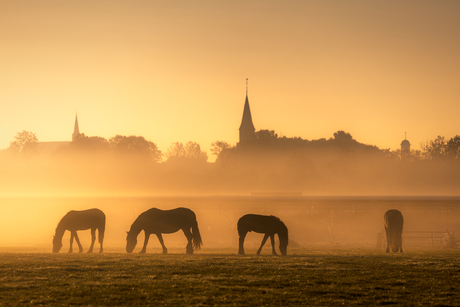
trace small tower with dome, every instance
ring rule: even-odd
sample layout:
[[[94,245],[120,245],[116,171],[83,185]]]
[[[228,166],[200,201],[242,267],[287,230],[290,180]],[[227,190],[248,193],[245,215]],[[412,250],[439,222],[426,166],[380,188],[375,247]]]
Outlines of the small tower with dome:
[[[401,143],[401,159],[404,160],[409,159],[410,157],[410,148],[411,144],[410,143],[407,139],[407,131],[405,134],[405,138]]]

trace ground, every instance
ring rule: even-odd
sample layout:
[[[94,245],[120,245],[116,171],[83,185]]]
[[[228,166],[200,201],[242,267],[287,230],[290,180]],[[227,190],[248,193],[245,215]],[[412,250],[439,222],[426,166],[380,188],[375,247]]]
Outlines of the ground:
[[[306,249],[298,248],[285,257],[268,255],[268,248],[262,256],[248,255],[239,257],[233,249],[212,249],[198,252],[193,255],[185,255],[182,249],[171,249],[168,255],[157,254],[155,250],[143,255],[123,253],[122,249],[109,251],[103,254],[55,254],[40,252],[0,252],[0,305],[5,306],[25,304],[42,305],[52,305],[119,306],[123,305],[188,306],[220,305],[251,306],[266,306],[306,305],[312,306],[355,305],[454,306],[460,306],[460,270],[459,251],[408,251],[403,254],[386,254],[379,250],[354,248],[348,249]],[[256,252],[248,249],[248,253]]]

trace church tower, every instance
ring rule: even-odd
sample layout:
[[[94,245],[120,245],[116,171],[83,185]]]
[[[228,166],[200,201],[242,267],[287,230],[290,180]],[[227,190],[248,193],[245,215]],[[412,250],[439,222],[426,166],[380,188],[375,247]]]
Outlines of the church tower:
[[[406,138],[407,136],[405,135],[405,140],[402,141],[400,145],[401,145],[401,159],[405,160],[410,158],[410,143]]]
[[[75,141],[77,136],[80,134],[79,129],[77,114],[76,114],[74,127],[74,131],[72,135],[72,141]]]
[[[246,79],[246,96],[242,120],[239,130],[239,143],[246,143],[251,141],[255,139],[255,128],[252,121],[251,111],[250,110],[248,98],[248,79]]]

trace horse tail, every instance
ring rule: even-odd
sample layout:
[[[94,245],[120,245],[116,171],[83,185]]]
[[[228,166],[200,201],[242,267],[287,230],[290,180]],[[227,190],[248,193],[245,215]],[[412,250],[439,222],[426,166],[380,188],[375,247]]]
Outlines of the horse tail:
[[[200,249],[202,244],[203,244],[198,225],[197,221],[195,219],[195,223],[192,226],[193,245],[193,246],[195,250],[199,250]]]

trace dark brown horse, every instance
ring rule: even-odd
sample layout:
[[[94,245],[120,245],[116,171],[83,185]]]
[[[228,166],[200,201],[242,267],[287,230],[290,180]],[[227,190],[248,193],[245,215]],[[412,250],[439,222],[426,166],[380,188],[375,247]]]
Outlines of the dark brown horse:
[[[253,231],[257,233],[261,233],[265,234],[260,247],[257,252],[257,255],[259,255],[264,245],[270,236],[272,248],[272,254],[277,255],[274,244],[274,235],[278,234],[279,239],[280,243],[279,248],[282,255],[286,255],[287,251],[288,239],[288,230],[284,223],[277,217],[273,216],[268,216],[251,214],[247,214],[240,218],[238,222],[237,226],[239,237],[239,254],[244,256],[244,247],[243,247],[245,238],[248,232]]]
[[[387,244],[386,253],[393,252],[399,252],[403,253],[402,244],[402,236],[404,220],[402,215],[400,211],[392,209],[394,210],[388,210],[384,215],[384,223],[386,234],[387,240]]]
[[[202,242],[196,219],[195,213],[189,209],[185,208],[178,208],[170,210],[161,210],[156,208],[152,208],[142,213],[133,223],[129,232],[127,232],[127,241],[126,250],[129,254],[133,251],[137,243],[137,236],[143,229],[145,233],[145,238],[143,247],[140,252],[145,254],[150,234],[156,234],[163,249],[163,254],[167,254],[167,249],[164,244],[162,233],[170,234],[182,230],[188,241],[186,248],[186,254],[193,254],[194,250],[200,249]]]
[[[58,253],[62,246],[62,238],[66,230],[71,232],[69,253],[74,252],[72,247],[74,238],[78,245],[80,254],[83,250],[77,234],[77,231],[91,229],[92,243],[87,253],[92,253],[96,237],[95,236],[96,229],[98,230],[100,249],[99,253],[103,253],[103,243],[106,219],[105,215],[100,209],[88,209],[90,210],[76,211],[69,211],[61,220],[57,226],[53,240],[53,253]]]

